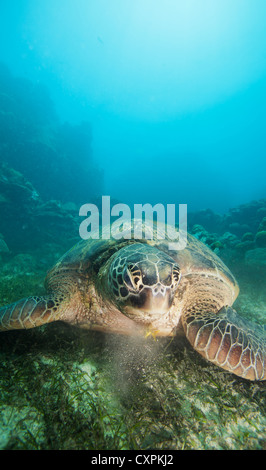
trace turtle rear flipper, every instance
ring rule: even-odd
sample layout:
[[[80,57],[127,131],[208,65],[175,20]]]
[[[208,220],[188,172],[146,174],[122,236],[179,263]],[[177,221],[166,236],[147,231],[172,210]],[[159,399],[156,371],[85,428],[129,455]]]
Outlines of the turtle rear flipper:
[[[201,313],[193,314],[187,312],[183,317],[183,324],[186,335],[193,348],[208,360],[225,369],[237,375],[250,380],[266,380],[266,372],[265,339],[259,329],[259,326],[241,318],[231,307],[224,307],[217,313]]]
[[[38,297],[34,296],[23,299],[9,305],[0,308],[0,331],[19,329],[27,329],[42,325],[59,319],[60,299],[52,294]]]

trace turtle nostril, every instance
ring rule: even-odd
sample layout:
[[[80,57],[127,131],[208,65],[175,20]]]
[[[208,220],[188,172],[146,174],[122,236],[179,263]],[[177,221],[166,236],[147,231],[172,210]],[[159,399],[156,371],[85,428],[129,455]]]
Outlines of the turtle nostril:
[[[154,287],[153,290],[154,295],[163,295],[163,297],[166,293],[166,289],[165,287],[161,285],[158,285]]]

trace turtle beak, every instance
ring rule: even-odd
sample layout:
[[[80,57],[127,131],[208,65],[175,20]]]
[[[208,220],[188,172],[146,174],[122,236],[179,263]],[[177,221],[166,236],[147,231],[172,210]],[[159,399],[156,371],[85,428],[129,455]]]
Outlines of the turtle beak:
[[[125,314],[130,318],[144,322],[149,322],[157,318],[159,318],[168,312],[172,304],[173,300],[173,295],[172,290],[164,286],[160,285],[152,289],[150,288],[144,288],[140,295],[134,298],[129,299],[131,300],[129,305],[125,306],[123,310]]]
[[[162,286],[160,290],[154,292],[154,290],[148,289],[147,289],[145,302],[142,308],[143,311],[148,313],[155,314],[163,314],[167,313],[172,303],[172,294],[170,290]]]

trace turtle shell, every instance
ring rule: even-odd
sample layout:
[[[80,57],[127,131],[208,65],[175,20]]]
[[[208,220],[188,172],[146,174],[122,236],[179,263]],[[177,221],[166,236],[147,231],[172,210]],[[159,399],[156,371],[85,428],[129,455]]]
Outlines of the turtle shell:
[[[123,224],[123,238],[121,238],[121,226],[112,229],[111,238],[110,236],[110,227],[103,227],[100,239],[94,239],[82,240],[71,249],[63,255],[47,275],[46,281],[49,287],[49,280],[54,277],[67,272],[71,275],[71,272],[89,277],[92,272],[97,274],[102,265],[117,251],[128,244],[137,243],[146,243],[166,253],[173,258],[180,268],[183,276],[187,276],[191,274],[206,275],[216,276],[223,279],[233,290],[238,292],[237,282],[231,272],[216,254],[200,241],[191,235],[187,233],[187,244],[185,248],[181,250],[169,250],[169,243],[174,241],[167,234],[166,225],[158,223],[152,223],[153,225],[148,225],[137,219],[133,219]],[[141,228],[146,238],[138,239],[134,238],[134,233],[138,233]]]

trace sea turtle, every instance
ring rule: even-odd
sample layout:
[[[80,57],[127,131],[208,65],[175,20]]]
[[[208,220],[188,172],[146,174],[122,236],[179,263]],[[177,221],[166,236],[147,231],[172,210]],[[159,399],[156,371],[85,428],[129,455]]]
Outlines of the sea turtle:
[[[240,317],[232,307],[239,292],[237,282],[229,270],[214,252],[197,239],[188,234],[186,248],[178,251],[169,251],[169,240],[165,235],[165,228],[157,224],[150,240],[146,234],[143,239],[135,240],[131,233],[131,221],[124,225],[123,238],[119,238],[118,229],[109,240],[104,228],[101,239],[82,240],[63,256],[48,273],[46,280],[47,295],[29,297],[0,309],[0,330],[31,328],[50,322],[60,320],[84,328],[113,333],[161,336],[172,336],[182,331],[196,351],[213,363],[237,375],[250,380],[264,380],[266,376],[265,339],[262,328]],[[135,219],[134,224],[142,228],[143,222]]]

